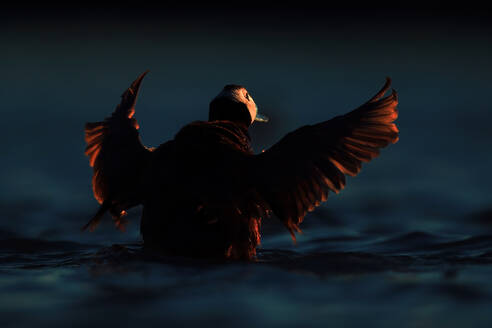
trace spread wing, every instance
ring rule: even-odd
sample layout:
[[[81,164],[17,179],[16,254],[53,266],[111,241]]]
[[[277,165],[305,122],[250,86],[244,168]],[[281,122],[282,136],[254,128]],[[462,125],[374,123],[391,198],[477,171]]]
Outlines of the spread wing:
[[[121,218],[125,214],[125,210],[140,203],[141,199],[140,184],[144,168],[148,160],[150,152],[141,142],[138,130],[139,128],[137,121],[133,118],[138,93],[142,80],[147,72],[138,77],[122,95],[122,100],[110,117],[101,122],[85,123],[85,138],[87,145],[85,152],[94,171],[92,181],[94,195],[98,202],[102,204],[95,216],[83,227],[92,230],[96,227],[104,213],[109,209],[115,220],[118,227],[123,228]]]
[[[302,127],[290,133],[265,152],[255,156],[254,171],[259,178],[259,192],[270,205],[275,215],[286,225],[295,241],[294,231],[300,231],[299,226],[307,212],[312,210],[326,200],[330,191],[337,193],[345,187],[345,173],[353,177],[359,173],[362,162],[368,162],[379,155],[379,149],[398,141],[398,130],[393,121],[397,120],[398,113],[396,108],[398,103],[396,91],[383,98],[386,92],[390,88],[391,80],[387,78],[386,84],[374,97],[358,108],[346,114],[321,123]]]

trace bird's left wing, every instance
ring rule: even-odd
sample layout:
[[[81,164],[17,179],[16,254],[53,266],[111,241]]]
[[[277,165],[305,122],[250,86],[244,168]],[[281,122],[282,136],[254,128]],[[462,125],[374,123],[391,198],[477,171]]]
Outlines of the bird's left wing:
[[[83,227],[92,230],[96,227],[104,213],[109,210],[113,216],[118,227],[123,228],[121,217],[125,214],[125,210],[139,204],[142,198],[142,191],[140,187],[144,169],[150,157],[150,149],[143,145],[138,132],[139,126],[136,120],[133,116],[135,112],[135,105],[142,80],[147,72],[139,76],[121,96],[121,101],[111,116],[100,122],[86,123],[85,128],[85,138],[87,145],[85,153],[89,158],[90,164],[94,170],[92,181],[94,196],[101,205],[96,215]]]
[[[393,122],[397,117],[397,95],[394,89],[389,96],[383,98],[391,83],[389,77],[383,88],[370,100],[358,108],[346,114],[321,123],[302,127],[288,134],[268,150],[252,158],[251,171],[254,175],[258,191],[269,204],[274,213],[286,225],[295,241],[295,231],[300,231],[299,226],[307,212],[312,210],[327,199],[329,191],[337,193],[345,187],[345,173],[353,177],[359,173],[362,162],[367,162],[379,155],[379,149],[398,141],[398,129]]]

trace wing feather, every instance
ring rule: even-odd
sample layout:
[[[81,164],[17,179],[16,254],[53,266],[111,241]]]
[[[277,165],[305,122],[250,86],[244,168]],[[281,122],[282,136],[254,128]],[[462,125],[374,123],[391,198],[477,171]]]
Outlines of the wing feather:
[[[123,94],[121,101],[111,116],[100,122],[90,122],[85,124],[85,140],[87,144],[85,153],[89,158],[89,163],[93,170],[92,185],[94,196],[98,202],[102,204],[100,209],[84,228],[88,227],[92,230],[96,227],[106,210],[110,210],[115,218],[117,226],[121,227],[121,217],[127,208],[137,205],[141,198],[139,187],[143,170],[150,152],[141,142],[138,130],[138,124],[133,117],[138,93],[142,80],[147,71],[139,76]]]
[[[398,128],[393,122],[398,118],[397,103],[397,93],[393,90],[389,96],[384,97],[392,81],[388,78],[382,89],[366,103],[349,113],[315,125],[302,127],[288,134],[276,144],[266,151],[254,157],[253,169],[255,176],[259,176],[258,191],[270,205],[272,210],[288,229],[295,240],[295,231],[300,232],[299,225],[307,212],[312,210],[328,199],[329,191],[337,193],[345,187],[345,175],[356,176],[362,168],[362,162],[367,163],[379,155],[380,149],[398,141]]]

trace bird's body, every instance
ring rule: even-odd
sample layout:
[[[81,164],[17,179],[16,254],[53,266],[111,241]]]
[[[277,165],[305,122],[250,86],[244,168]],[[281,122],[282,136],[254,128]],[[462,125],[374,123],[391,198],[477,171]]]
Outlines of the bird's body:
[[[236,249],[247,250],[247,254],[235,257],[250,257],[249,253],[253,255],[258,242],[256,237],[250,242],[250,225],[260,224],[261,217],[243,218],[233,204],[244,199],[251,187],[241,171],[244,167],[242,161],[253,155],[247,131],[228,121],[215,121],[213,122],[194,122],[181,129],[174,138],[153,151],[154,158],[148,172],[145,201],[141,225],[141,230],[146,246],[158,247],[169,253],[193,256],[214,256],[222,257],[228,252],[240,252]],[[236,247],[230,247],[241,240],[243,245]],[[256,227],[251,232],[257,233]]]
[[[344,174],[355,175],[359,172],[361,164],[377,156],[380,148],[397,141],[398,131],[393,123],[397,116],[396,108],[397,102],[396,93],[381,99],[389,87],[389,80],[380,92],[365,104],[350,113],[315,125],[303,127],[289,134],[264,153],[255,156],[250,144],[249,127],[254,120],[261,120],[255,103],[244,87],[230,84],[211,102],[209,120],[194,122],[183,127],[172,140],[166,142],[155,149],[150,149],[143,146],[138,135],[138,125],[133,117],[137,93],[144,74],[142,74],[122,96],[123,101],[106,121],[86,124],[87,154],[94,169],[93,185],[95,197],[102,205],[97,214],[86,226],[93,229],[108,209],[120,228],[125,210],[139,204],[143,205],[141,231],[145,246],[159,249],[170,254],[201,257],[221,257],[241,259],[253,259],[260,241],[260,222],[273,214],[285,224],[294,238],[304,216],[327,198],[329,191],[337,192],[345,186]]]

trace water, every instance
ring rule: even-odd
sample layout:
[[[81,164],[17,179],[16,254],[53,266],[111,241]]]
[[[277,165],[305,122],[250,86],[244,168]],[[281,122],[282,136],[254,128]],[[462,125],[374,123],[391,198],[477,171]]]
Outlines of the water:
[[[483,15],[439,17],[420,13],[394,15],[388,11],[369,17],[357,11],[356,17],[343,13],[283,11],[208,18],[197,13],[127,12],[50,15],[1,14],[2,107],[0,207],[3,219],[0,223],[0,323],[1,327],[137,325],[164,326],[202,325],[227,326],[373,326],[377,327],[490,326],[492,239],[492,180],[487,171],[492,164],[490,121],[492,113],[489,102],[492,46],[490,22]],[[136,113],[145,145],[155,146],[173,136],[183,124],[207,117],[207,103],[227,82],[246,85],[263,113],[272,118],[269,124],[253,126],[251,132],[255,150],[266,149],[289,131],[346,112],[370,98],[384,82],[386,74],[392,77],[400,98],[400,141],[382,152],[381,157],[364,166],[360,176],[347,179],[347,189],[307,216],[295,246],[283,227],[275,222],[265,222],[257,262],[250,263],[173,258],[143,251],[138,230],[140,208],[131,211],[128,232],[118,233],[107,220],[93,233],[81,233],[79,229],[98,208],[90,189],[91,171],[84,156],[83,123],[101,119],[112,111],[125,87],[146,68],[152,70],[144,82]]]
[[[322,238],[303,238],[295,249],[283,246],[283,235],[269,236],[268,245],[259,252],[258,262],[244,263],[174,258],[144,252],[139,244],[117,244],[107,247],[69,242],[44,242],[26,239],[3,239],[2,246],[0,282],[2,290],[2,320],[16,327],[29,326],[34,322],[41,326],[64,325],[82,326],[108,324],[119,326],[137,325],[143,321],[152,325],[192,325],[245,326],[258,325],[323,327],[328,322],[336,325],[361,326],[369,322],[376,326],[391,326],[398,322],[404,327],[445,325],[455,327],[471,324],[476,327],[487,327],[490,323],[488,315],[492,293],[489,278],[492,271],[492,235],[468,237],[446,237],[417,232],[383,238],[365,235],[336,235],[329,238],[330,232],[325,230]]]

